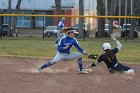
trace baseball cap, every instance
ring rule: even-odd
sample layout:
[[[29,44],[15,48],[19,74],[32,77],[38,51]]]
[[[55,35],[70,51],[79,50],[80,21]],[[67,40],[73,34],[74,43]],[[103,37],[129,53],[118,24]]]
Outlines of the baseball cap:
[[[67,32],[78,34],[78,31],[76,30],[70,30]]]

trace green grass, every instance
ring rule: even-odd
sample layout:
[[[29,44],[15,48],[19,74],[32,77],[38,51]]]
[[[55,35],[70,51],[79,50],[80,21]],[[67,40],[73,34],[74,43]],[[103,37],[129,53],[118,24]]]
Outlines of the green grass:
[[[55,42],[54,38],[46,38],[43,41],[41,37],[20,37],[16,38],[16,37],[11,38],[7,37],[0,40],[0,54],[1,56],[8,55],[21,56],[38,57],[49,57],[53,58],[55,56],[56,52],[56,47],[54,46],[54,42]],[[140,61],[140,40],[138,39],[132,40],[128,40],[128,42],[126,42],[122,39],[119,39],[123,46],[123,47],[119,53],[117,55],[118,59],[120,62],[135,63],[139,63]],[[89,54],[94,53],[99,53],[99,54],[103,52],[102,49],[102,44],[105,42],[110,42],[113,48],[114,46],[115,48],[115,43],[111,40],[107,38],[100,38],[100,39],[95,38],[93,39],[89,39],[85,41],[81,40],[79,40],[79,44],[80,44],[82,48],[89,52]],[[78,51],[74,48],[72,48],[72,51]],[[86,59],[85,56],[84,57],[83,55],[84,59]]]

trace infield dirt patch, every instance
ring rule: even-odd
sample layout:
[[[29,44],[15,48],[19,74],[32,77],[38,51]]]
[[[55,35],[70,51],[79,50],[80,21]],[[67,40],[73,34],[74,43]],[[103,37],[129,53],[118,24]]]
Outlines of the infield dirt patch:
[[[72,62],[68,61],[64,62],[61,62],[53,66],[43,70],[41,74],[36,72],[36,68],[45,63],[48,59],[40,58],[31,58],[11,57],[0,57],[0,93],[140,93],[140,64],[125,64],[130,66],[133,68],[135,68],[136,72],[134,76],[128,76],[121,74],[108,74],[105,65],[101,63],[101,64],[91,69],[93,70],[91,73],[87,74],[78,74],[78,67],[77,62]],[[85,66],[91,62],[84,62],[85,67],[88,68]]]

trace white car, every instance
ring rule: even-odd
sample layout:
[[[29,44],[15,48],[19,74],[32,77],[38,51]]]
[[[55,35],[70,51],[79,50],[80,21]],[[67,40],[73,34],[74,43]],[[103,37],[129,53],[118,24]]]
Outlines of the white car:
[[[47,26],[44,31],[44,37],[47,37],[45,36],[49,37],[54,35],[56,38],[57,34],[57,30],[58,32],[57,26]]]

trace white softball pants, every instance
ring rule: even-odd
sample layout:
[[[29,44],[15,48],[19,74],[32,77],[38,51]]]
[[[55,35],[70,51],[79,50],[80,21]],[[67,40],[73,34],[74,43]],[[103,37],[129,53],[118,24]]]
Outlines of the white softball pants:
[[[77,52],[73,52],[69,54],[57,52],[57,53],[53,60],[50,61],[52,65],[61,61],[65,61],[63,60],[69,61],[80,58],[82,57],[81,53]]]

